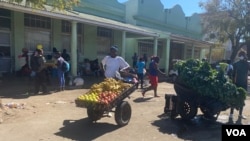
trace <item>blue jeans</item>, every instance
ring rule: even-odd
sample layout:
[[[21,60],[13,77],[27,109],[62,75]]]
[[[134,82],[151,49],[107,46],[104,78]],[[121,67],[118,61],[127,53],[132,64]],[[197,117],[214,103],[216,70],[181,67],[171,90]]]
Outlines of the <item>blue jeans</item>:
[[[142,73],[137,73],[138,79],[139,82],[138,82],[141,86],[142,89],[143,87],[144,74]]]
[[[58,73],[59,86],[60,88],[64,88],[65,86],[65,81],[64,72],[63,71],[58,69],[57,75]]]

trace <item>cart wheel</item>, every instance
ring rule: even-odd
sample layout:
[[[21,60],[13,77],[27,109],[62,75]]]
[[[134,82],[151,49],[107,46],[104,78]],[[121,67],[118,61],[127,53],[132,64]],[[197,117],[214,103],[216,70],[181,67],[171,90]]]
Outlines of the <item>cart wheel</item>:
[[[200,107],[201,112],[204,114],[204,118],[214,121],[216,121],[220,113],[220,112],[215,113],[215,114],[210,110],[209,109],[209,108],[204,107]]]
[[[123,101],[116,107],[115,114],[115,120],[118,125],[121,126],[127,125],[131,117],[131,113],[132,113],[131,107],[129,103],[125,101]]]
[[[194,118],[196,116],[197,112],[198,111],[196,106],[194,106],[196,105],[190,102],[184,101],[180,101],[179,103],[178,110],[180,115],[182,119],[187,120]]]
[[[96,121],[100,119],[102,118],[100,117],[102,117],[104,112],[102,110],[98,110],[91,108],[87,108],[87,112],[88,118],[92,121]]]

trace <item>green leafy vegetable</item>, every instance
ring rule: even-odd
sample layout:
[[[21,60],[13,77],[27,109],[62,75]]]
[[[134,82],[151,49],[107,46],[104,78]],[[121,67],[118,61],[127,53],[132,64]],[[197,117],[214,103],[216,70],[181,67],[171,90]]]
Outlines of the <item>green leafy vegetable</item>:
[[[246,90],[240,87],[236,87],[225,73],[224,69],[220,69],[219,71],[216,70],[211,68],[211,65],[207,62],[203,62],[197,59],[188,59],[190,60],[185,60],[177,62],[174,66],[178,71],[179,79],[181,79],[185,85],[196,91],[198,95],[211,97],[217,99],[222,102],[227,104],[229,107],[233,107],[237,109],[238,109],[245,104],[244,102],[246,98],[247,94]],[[225,66],[224,63],[223,66]]]

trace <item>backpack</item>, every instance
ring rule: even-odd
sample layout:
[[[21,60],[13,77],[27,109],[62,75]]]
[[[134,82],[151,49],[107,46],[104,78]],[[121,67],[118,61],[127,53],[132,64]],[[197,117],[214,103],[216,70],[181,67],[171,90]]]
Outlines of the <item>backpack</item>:
[[[68,62],[64,60],[62,64],[61,69],[63,72],[68,72],[70,68],[70,66]]]

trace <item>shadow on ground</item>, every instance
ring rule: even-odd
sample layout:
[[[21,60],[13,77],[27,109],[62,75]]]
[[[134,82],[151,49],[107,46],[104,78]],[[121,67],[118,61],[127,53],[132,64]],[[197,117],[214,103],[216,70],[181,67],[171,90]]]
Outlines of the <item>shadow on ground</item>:
[[[157,129],[164,134],[168,134],[182,139],[184,140],[201,141],[199,140],[208,141],[216,141],[221,140],[221,127],[223,123],[215,121],[211,121],[204,119],[201,115],[197,115],[194,119],[190,120],[182,120],[181,118],[171,119],[166,115],[160,115],[158,116],[160,119],[153,122],[152,125],[153,125],[159,128]]]
[[[222,139],[221,133],[222,135],[221,126],[224,125],[241,125],[242,123],[241,119],[236,120],[238,121],[233,121],[227,118],[220,118],[216,121],[212,121],[204,118],[203,115],[199,115],[195,116],[192,120],[183,120],[179,117],[172,119],[166,114],[165,114],[158,115],[159,119],[151,123],[154,126],[158,127],[158,130],[164,134],[167,134],[180,138],[184,140],[201,141],[218,141]]]
[[[27,77],[20,77],[10,74],[6,74],[1,78],[0,87],[0,98],[9,98],[20,99],[27,98],[31,96],[37,96],[35,95],[34,94],[34,80],[33,80],[26,76]],[[85,76],[83,77],[84,81],[84,85],[82,86],[71,86],[67,85],[65,89],[67,90],[78,89],[89,89],[94,83],[98,83],[103,81],[104,78],[102,77],[89,76]],[[50,80],[47,84],[48,91],[51,93],[53,93],[57,91],[58,85],[57,78],[50,78]]]
[[[158,116],[159,119],[152,122],[151,124],[154,126],[158,127],[159,132],[166,134],[172,135],[174,137],[179,138],[184,140],[201,141],[217,141],[221,140],[221,126],[224,124],[230,124],[228,123],[224,123],[216,121],[212,121],[204,119],[201,115],[197,115],[194,119],[190,120],[182,120],[181,118],[171,119],[170,119],[167,115],[163,114]],[[88,118],[82,118],[84,119],[76,120],[65,120],[63,123],[63,127],[59,129],[60,131],[54,134],[58,136],[59,136],[73,140],[94,140],[99,137],[103,135],[114,131],[115,130],[121,128],[117,125],[106,123],[94,123],[90,122]]]
[[[150,100],[155,97],[139,97],[133,100],[135,103],[145,102]]]
[[[96,123],[90,122],[88,118],[82,118],[84,119],[76,120],[64,120],[63,124],[64,126],[58,130],[60,130],[60,131],[54,134],[58,136],[59,136],[73,140],[94,140],[99,137],[105,134],[113,131],[119,128],[119,127],[120,126],[107,123]]]

